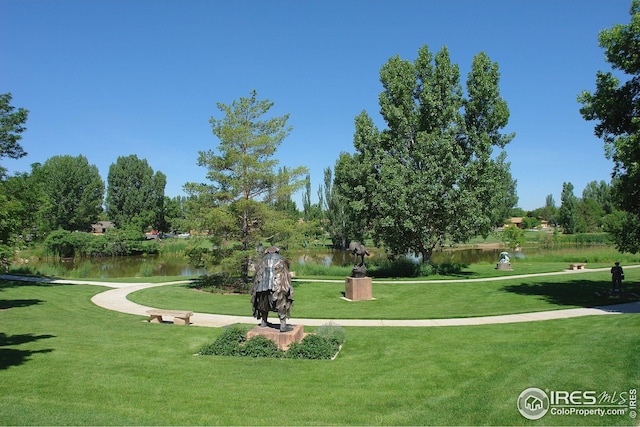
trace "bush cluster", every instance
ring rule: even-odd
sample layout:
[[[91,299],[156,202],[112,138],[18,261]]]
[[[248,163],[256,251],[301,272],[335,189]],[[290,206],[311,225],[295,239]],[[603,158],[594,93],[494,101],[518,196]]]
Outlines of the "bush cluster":
[[[246,327],[235,325],[226,328],[215,342],[202,347],[198,354],[203,355],[234,356],[276,358],[307,359],[330,359],[335,356],[347,337],[343,328],[337,325],[329,324],[319,327],[315,334],[308,335],[300,342],[292,343],[287,351],[280,350],[274,342],[261,335],[246,339],[247,331]]]
[[[456,274],[460,274],[461,271],[469,266],[468,264],[456,262],[444,262],[440,264],[423,264],[421,267],[421,276],[428,276],[431,274],[438,274],[442,276],[452,276]]]
[[[450,275],[459,274],[468,264],[447,262],[438,264],[432,263],[421,263],[405,257],[383,261],[373,265],[369,270],[372,277],[420,277],[434,275]]]
[[[371,263],[371,266],[368,270],[370,274],[375,277],[416,277],[420,275],[420,264],[412,260],[402,257],[401,258],[384,260],[376,263]]]
[[[574,234],[560,234],[556,236],[556,243],[564,244],[587,245],[593,245],[600,244],[605,245],[613,243],[613,236],[608,233],[578,233]]]
[[[225,328],[221,335],[213,343],[203,346],[198,354],[205,355],[236,356],[240,355],[240,351],[239,349],[242,344],[246,342],[247,329],[237,325],[232,325],[232,326]]]
[[[144,253],[149,254],[156,254],[159,250],[159,244],[155,241],[142,241],[139,236],[130,236],[123,232],[115,231],[110,231],[103,235],[94,235],[84,232],[71,232],[64,230],[58,230],[50,233],[43,243],[48,251],[54,255],[65,258],[77,257],[91,257],[122,256],[140,254]]]
[[[213,293],[227,292],[240,293],[248,293],[250,289],[250,284],[245,283],[238,277],[231,276],[230,274],[224,273],[216,273],[212,274],[202,275],[197,279],[192,282],[189,286],[191,288]]]

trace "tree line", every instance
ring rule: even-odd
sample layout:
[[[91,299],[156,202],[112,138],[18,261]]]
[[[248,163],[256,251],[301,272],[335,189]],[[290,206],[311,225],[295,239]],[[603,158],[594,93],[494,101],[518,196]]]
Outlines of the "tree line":
[[[306,167],[279,167],[275,152],[291,131],[288,114],[270,117],[271,101],[258,99],[256,91],[229,104],[217,103],[220,114],[210,119],[212,134],[220,141],[216,149],[198,152],[198,165],[206,169],[207,183],[185,183],[186,197],[170,199],[164,195],[166,176],[135,155],[120,157],[110,168],[106,185],[84,156],[57,156],[32,167],[32,172],[8,176],[0,169],[0,242],[5,260],[17,239],[29,236],[37,239],[54,230],[85,230],[98,219],[109,219],[119,227],[138,233],[148,230],[194,230],[196,234],[186,253],[196,265],[214,266],[247,282],[252,262],[261,247],[274,244],[304,246],[328,236],[334,247],[345,248],[351,240],[371,239],[395,257],[409,252],[422,255],[423,262],[428,262],[433,251],[449,243],[463,243],[476,236],[486,236],[517,211],[517,181],[512,177],[505,149],[515,135],[502,132],[509,120],[508,105],[499,93],[500,68],[483,51],[474,57],[463,85],[458,65],[451,62],[446,46],[436,53],[422,46],[413,62],[394,55],[380,69],[379,107],[386,127],[380,130],[365,110],[354,118],[353,153],[341,153],[333,168],[326,168],[316,204],[311,203],[310,179]],[[584,119],[600,121],[594,131],[607,143],[607,155],[615,161],[612,184],[591,182],[578,199],[573,193],[573,184],[564,182],[559,209],[550,195],[544,207],[525,215],[529,224],[542,219],[561,226],[566,233],[606,230],[614,234],[619,250],[639,251],[640,185],[637,108],[639,86],[637,77],[622,85],[611,73],[597,73],[597,92],[579,94]],[[635,48],[640,18],[640,0],[632,1],[632,23],[601,32],[600,41],[612,66],[636,76],[640,71]],[[0,157],[18,158],[26,155],[19,142],[29,112],[11,106],[11,94],[0,96]],[[291,195],[303,188],[302,212],[298,211]]]
[[[168,199],[164,194],[166,178],[162,172],[154,172],[145,159],[140,159],[135,155],[121,156],[109,168],[107,186],[103,181],[97,167],[89,163],[85,156],[60,155],[49,158],[43,164],[33,163],[29,173],[19,173],[2,179],[3,196],[12,202],[11,216],[16,223],[15,229],[19,234],[37,240],[54,230],[81,231],[90,231],[93,224],[100,220],[111,220],[117,227],[142,233],[151,229],[170,230],[172,217],[179,208],[179,199]]]
[[[514,208],[511,212],[511,217],[522,217],[523,228],[532,229],[541,227],[542,221],[546,221],[550,227],[559,227],[564,234],[584,233],[613,232],[619,225],[622,213],[616,206],[613,194],[613,185],[602,180],[598,181],[594,180],[586,184],[580,198],[574,194],[574,185],[570,182],[564,182],[561,194],[561,205],[557,206],[552,194],[547,195],[544,206],[530,211],[525,211],[520,208]]]

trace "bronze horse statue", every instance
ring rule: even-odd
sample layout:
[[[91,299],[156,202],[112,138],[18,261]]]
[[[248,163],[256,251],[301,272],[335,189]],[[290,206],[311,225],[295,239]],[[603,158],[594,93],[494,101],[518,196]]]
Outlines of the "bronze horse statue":
[[[349,246],[350,251],[354,256],[354,266],[352,270],[351,277],[361,278],[366,276],[366,267],[364,264],[364,257],[370,255],[365,246],[358,242],[351,242]],[[358,258],[360,258],[360,262],[358,264]]]
[[[264,257],[257,267],[251,290],[251,301],[253,309],[253,316],[261,320],[260,327],[266,327],[270,324],[267,321],[269,311],[277,312],[280,320],[280,331],[283,332],[287,331],[286,319],[290,317],[290,309],[293,303],[293,295],[294,291],[291,282],[288,260],[283,257],[279,254],[279,248],[272,246],[266,249]]]
[[[354,266],[364,266],[364,257],[370,255],[365,246],[358,242],[351,242],[349,246],[350,251],[354,256]],[[360,263],[358,263],[358,257],[360,257]]]

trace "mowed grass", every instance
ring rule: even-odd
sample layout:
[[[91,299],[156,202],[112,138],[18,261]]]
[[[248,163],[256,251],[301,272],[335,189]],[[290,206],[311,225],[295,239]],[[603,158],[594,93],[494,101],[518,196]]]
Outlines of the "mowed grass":
[[[347,340],[336,361],[278,360],[204,356],[194,356],[200,347],[219,336],[221,329],[150,324],[141,317],[104,310],[90,303],[91,296],[106,289],[98,286],[38,284],[0,281],[0,425],[11,425],[538,425],[523,418],[516,409],[516,398],[526,388],[623,391],[640,387],[640,315],[614,315],[506,325],[432,328],[346,328]],[[546,425],[632,425],[630,417],[618,416],[600,418],[546,416],[542,421]]]
[[[350,302],[341,298],[345,290],[345,283],[322,283],[299,281],[295,288],[292,317],[299,318],[342,319],[419,319],[486,316],[604,305],[640,300],[640,268],[626,268],[624,287],[626,293],[622,296],[604,296],[611,287],[609,271],[563,274],[523,278],[516,277],[505,280],[496,280],[469,282],[421,283],[373,283],[373,295],[375,300]],[[190,289],[187,283],[146,289],[131,294],[127,297],[136,303],[161,308],[191,310],[197,312],[251,316],[249,295],[227,294],[213,294]]]

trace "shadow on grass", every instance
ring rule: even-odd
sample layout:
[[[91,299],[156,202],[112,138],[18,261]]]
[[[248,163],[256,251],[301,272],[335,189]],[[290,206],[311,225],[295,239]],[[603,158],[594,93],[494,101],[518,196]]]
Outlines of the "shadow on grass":
[[[27,334],[6,336],[6,334],[0,332],[0,370],[4,370],[12,366],[18,366],[23,364],[28,361],[33,354],[44,353],[50,353],[54,349],[34,350],[26,350],[11,348],[3,348],[9,346],[16,346],[54,337],[53,335],[39,335]]]
[[[0,310],[4,310],[14,308],[19,308],[31,306],[40,304],[44,302],[43,300],[35,299],[26,299],[8,300],[4,300],[0,299]]]
[[[51,277],[44,277],[22,276],[4,275],[0,275],[0,292],[5,289],[30,286],[60,286],[65,285],[58,283],[52,283],[59,278]]]
[[[573,280],[565,282],[560,282],[524,283],[516,285],[503,286],[502,290],[520,295],[537,296],[543,298],[546,302],[557,305],[591,307],[632,302],[640,300],[640,284],[634,283],[623,287],[624,292],[621,294],[610,294],[611,283],[607,281],[579,280]]]

